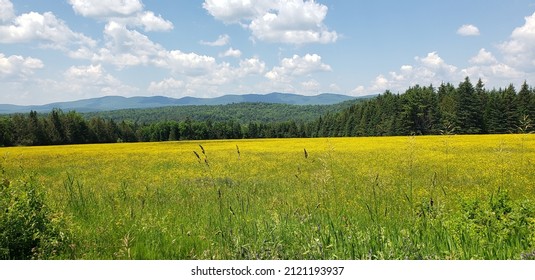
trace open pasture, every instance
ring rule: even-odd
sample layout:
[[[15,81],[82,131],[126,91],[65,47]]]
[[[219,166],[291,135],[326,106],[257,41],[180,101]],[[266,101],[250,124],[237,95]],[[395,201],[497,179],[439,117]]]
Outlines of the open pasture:
[[[195,141],[94,145],[0,148],[5,177],[35,182],[45,194],[45,201],[52,211],[63,220],[64,230],[70,236],[68,250],[57,253],[54,258],[67,259],[523,259],[535,256],[535,135],[494,135],[490,136],[444,136],[241,140],[229,141]]]

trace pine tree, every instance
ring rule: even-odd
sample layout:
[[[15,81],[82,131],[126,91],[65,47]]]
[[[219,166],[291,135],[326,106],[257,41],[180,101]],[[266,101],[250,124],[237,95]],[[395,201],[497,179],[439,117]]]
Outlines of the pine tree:
[[[518,127],[520,118],[518,112],[518,104],[516,92],[514,87],[511,83],[508,88],[503,92],[503,97],[502,101],[504,106],[504,111],[505,125],[507,128],[508,132],[512,132],[516,131],[517,127]]]
[[[439,130],[443,132],[447,132],[448,134],[455,133],[459,130],[459,122],[457,114],[458,110],[457,108],[456,95],[457,95],[455,87],[452,84],[449,83],[445,84],[441,84],[438,90],[438,113],[440,117],[439,122]]]
[[[457,90],[458,96],[458,110],[457,114],[459,119],[460,131],[461,133],[474,134],[481,133],[483,124],[481,108],[479,100],[475,92],[475,90],[468,77],[466,77],[464,82],[460,84]]]
[[[484,87],[484,84],[481,79],[479,79],[477,85],[476,83],[475,92],[477,103],[477,120],[478,126],[481,130],[481,133],[487,133],[487,125],[485,121],[485,111],[486,105],[488,101],[488,94]]]
[[[525,123],[528,122],[533,123],[535,120],[535,93],[534,89],[528,87],[527,83],[525,80],[518,94],[517,99],[518,110],[518,114],[520,121]]]

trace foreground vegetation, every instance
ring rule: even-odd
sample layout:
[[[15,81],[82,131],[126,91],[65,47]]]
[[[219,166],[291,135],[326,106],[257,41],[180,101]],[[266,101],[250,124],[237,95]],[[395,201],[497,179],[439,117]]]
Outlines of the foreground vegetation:
[[[2,148],[2,179],[0,204],[5,211],[0,214],[0,258],[91,259],[534,259],[535,252],[535,135],[521,135],[290,139],[207,141]]]

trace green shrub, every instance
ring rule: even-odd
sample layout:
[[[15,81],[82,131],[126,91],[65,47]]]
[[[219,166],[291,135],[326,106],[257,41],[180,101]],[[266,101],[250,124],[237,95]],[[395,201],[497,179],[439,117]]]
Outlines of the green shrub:
[[[44,202],[44,195],[39,190],[36,183],[32,180],[28,181],[12,181],[0,177],[0,259],[6,260],[21,259],[48,259],[53,258],[69,250],[69,234],[64,230],[65,226],[64,219],[60,216],[56,215],[48,208]]]

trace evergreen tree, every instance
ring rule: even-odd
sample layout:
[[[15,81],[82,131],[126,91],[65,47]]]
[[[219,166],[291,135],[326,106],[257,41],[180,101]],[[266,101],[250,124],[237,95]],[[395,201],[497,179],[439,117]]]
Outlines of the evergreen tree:
[[[475,90],[468,77],[466,77],[464,82],[460,84],[457,90],[458,104],[458,110],[457,114],[460,126],[460,132],[463,133],[472,134],[481,133],[483,126],[481,106],[479,100],[478,96],[476,95]]]
[[[526,130],[526,126],[533,126],[535,119],[535,89],[529,88],[525,80],[519,92],[517,97],[518,103],[518,113],[520,124],[524,126],[524,130]],[[528,128],[526,132],[533,131],[533,130]]]
[[[440,119],[439,130],[445,133],[451,134],[452,133],[457,133],[460,129],[460,125],[457,113],[458,112],[456,99],[457,93],[455,88],[452,84],[448,83],[446,84],[441,84],[438,90],[438,114],[440,115]]]
[[[513,85],[511,83],[508,88],[503,92],[503,97],[502,102],[504,106],[505,125],[508,131],[506,132],[512,132],[516,131],[517,127],[518,127],[520,118],[518,112],[519,107],[518,106],[516,91]]]
[[[485,115],[488,133],[503,133],[507,132],[505,117],[505,107],[503,101],[503,90],[500,89],[499,91],[494,90],[489,93],[487,105]]]
[[[481,133],[487,133],[488,129],[487,130],[487,125],[485,119],[485,115],[486,105],[488,101],[488,94],[484,87],[484,84],[481,79],[479,79],[477,85],[476,83],[475,92],[476,97],[477,105],[476,103],[477,109],[477,117],[476,122],[477,122],[480,129],[481,129]]]

